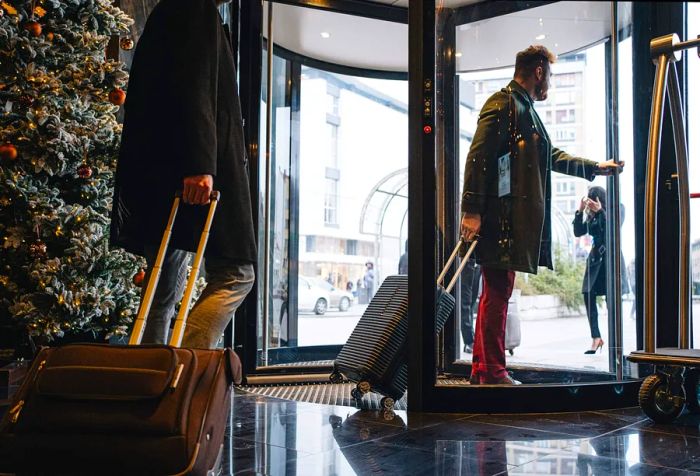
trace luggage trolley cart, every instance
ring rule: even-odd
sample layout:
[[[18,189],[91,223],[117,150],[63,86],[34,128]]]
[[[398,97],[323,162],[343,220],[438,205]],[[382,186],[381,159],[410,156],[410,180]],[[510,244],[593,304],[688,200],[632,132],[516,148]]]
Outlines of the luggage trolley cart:
[[[690,349],[691,278],[690,273],[690,199],[688,180],[688,153],[678,78],[675,62],[681,59],[681,51],[700,46],[700,37],[682,43],[676,33],[652,39],[650,45],[651,55],[656,67],[649,133],[645,199],[644,270],[644,351],[633,351],[628,357],[630,362],[653,364],[656,372],[645,379],[640,389],[639,402],[642,409],[649,418],[660,423],[673,421],[681,412],[687,402],[691,410],[698,410],[697,384],[700,373],[700,349]],[[671,111],[677,169],[680,218],[679,297],[679,342],[677,348],[656,348],[656,254],[657,206],[661,135],[665,97],[667,93]],[[691,198],[697,198],[700,194],[694,193]]]

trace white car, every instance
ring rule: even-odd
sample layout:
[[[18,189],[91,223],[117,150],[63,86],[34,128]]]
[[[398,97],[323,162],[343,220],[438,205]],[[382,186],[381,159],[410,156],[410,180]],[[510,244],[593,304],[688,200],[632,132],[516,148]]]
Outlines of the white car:
[[[298,311],[313,311],[316,315],[321,315],[325,314],[329,307],[331,300],[330,293],[325,289],[321,287],[311,278],[299,276],[298,283]]]
[[[330,295],[330,307],[337,308],[342,312],[347,311],[353,302],[353,295],[349,292],[340,290],[321,278],[315,278],[315,281],[318,286],[327,291]]]

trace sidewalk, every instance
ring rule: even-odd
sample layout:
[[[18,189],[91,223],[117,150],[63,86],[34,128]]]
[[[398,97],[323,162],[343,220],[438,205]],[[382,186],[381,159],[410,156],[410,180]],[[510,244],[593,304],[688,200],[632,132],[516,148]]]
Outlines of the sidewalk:
[[[587,355],[583,352],[590,348],[591,340],[587,318],[583,315],[577,317],[555,318],[522,321],[521,326],[522,338],[520,347],[516,348],[513,356],[507,355],[507,362],[511,363],[541,365],[602,371],[608,371],[608,325],[607,312],[604,306],[599,306],[599,325],[603,339],[606,343],[601,351],[593,355]],[[299,346],[326,345],[344,345],[367,305],[355,305],[348,312],[330,311],[323,316],[318,316],[311,314],[299,314]],[[631,302],[623,302],[623,353],[627,355],[636,348],[636,328],[635,320],[630,318]],[[700,343],[700,322],[694,326],[694,342]],[[700,317],[700,303],[693,304],[693,314]],[[472,355],[459,352],[459,360],[470,360]],[[460,351],[463,346],[460,338]]]

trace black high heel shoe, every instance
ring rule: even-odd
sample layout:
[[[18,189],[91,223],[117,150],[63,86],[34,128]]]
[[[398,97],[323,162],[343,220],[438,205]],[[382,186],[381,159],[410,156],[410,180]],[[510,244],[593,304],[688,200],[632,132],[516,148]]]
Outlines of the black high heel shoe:
[[[590,349],[585,351],[584,354],[596,354],[600,349],[602,353],[602,348],[604,344],[604,342],[603,340],[599,338],[597,344],[594,349]]]

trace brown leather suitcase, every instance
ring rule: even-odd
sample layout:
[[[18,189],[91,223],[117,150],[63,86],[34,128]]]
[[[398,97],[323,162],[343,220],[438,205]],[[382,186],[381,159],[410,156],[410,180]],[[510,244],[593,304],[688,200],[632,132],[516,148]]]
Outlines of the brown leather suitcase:
[[[218,198],[215,191],[181,307],[169,345],[137,345],[140,341],[179,203],[179,197],[175,200],[152,275],[148,283],[128,346],[76,344],[42,350],[36,358],[25,380],[0,424],[0,473],[35,474],[146,475],[217,475],[223,453],[223,438],[230,408],[231,384],[241,380],[241,362],[231,349],[217,350],[179,349],[194,286]]]

